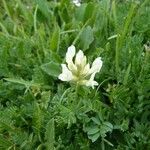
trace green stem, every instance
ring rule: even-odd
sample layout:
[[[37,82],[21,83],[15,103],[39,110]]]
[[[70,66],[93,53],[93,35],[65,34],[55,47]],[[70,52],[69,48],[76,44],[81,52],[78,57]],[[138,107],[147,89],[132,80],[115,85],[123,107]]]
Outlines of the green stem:
[[[132,22],[134,16],[137,10],[136,7],[137,9],[138,4],[133,3],[130,8],[127,18],[124,25],[123,30],[120,34],[119,36],[119,33],[117,38],[116,45],[116,49],[115,62],[116,72],[118,75],[119,71],[119,66],[120,56],[120,52],[124,43],[126,39],[126,36],[130,29],[131,29],[130,26]]]
[[[79,88],[79,84],[77,82],[75,90],[76,96],[76,100],[78,98]]]
[[[101,149],[104,150],[105,150],[104,138],[102,138],[101,145]]]
[[[33,21],[34,25],[34,32],[37,33],[37,15],[38,5],[36,5],[36,6],[33,17],[34,18],[33,20],[34,22]]]
[[[88,19],[81,29],[80,31],[74,40],[72,44],[75,45],[77,41],[80,37],[80,36],[82,33],[87,24],[90,22],[90,19]]]
[[[118,28],[118,24],[116,12],[116,1],[114,0],[112,2],[112,12],[115,26],[115,29],[117,32]]]
[[[10,13],[9,9],[5,0],[2,0],[4,8],[5,8],[7,14],[10,18],[13,22],[13,20],[12,17]]]
[[[69,30],[60,32],[60,35],[70,33],[77,32],[79,30],[75,29],[73,30]]]

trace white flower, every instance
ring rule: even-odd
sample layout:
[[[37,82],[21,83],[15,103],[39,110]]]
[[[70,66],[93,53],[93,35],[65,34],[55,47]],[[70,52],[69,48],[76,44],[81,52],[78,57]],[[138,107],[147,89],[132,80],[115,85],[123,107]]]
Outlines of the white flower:
[[[73,0],[73,2],[77,7],[81,6],[81,2],[80,4],[81,0]]]
[[[92,64],[91,69],[89,63],[87,63],[87,59],[82,50],[79,50],[77,54],[75,55],[76,52],[75,47],[76,46],[71,45],[68,49],[66,55],[66,61],[67,65],[65,64],[61,64],[62,68],[62,72],[58,77],[60,80],[65,81],[70,81],[78,83],[76,84],[85,85],[94,88],[94,86],[96,86],[99,84],[94,80],[95,74],[99,72],[102,66],[102,62],[101,57],[96,58]],[[75,56],[75,58],[73,62],[74,55]]]
[[[59,75],[59,79],[63,81],[69,81],[73,80],[73,76],[71,71],[67,68],[66,64],[61,64],[62,68],[62,74]]]
[[[148,40],[147,44],[144,44],[144,47],[147,52],[150,52],[150,42]]]

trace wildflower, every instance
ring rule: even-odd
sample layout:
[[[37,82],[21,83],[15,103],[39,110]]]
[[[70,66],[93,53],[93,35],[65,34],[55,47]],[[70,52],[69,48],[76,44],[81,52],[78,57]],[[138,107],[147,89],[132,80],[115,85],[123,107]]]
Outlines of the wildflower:
[[[69,47],[66,54],[66,61],[67,65],[65,64],[61,64],[62,68],[62,73],[57,77],[61,80],[64,81],[70,81],[75,82],[80,85],[85,85],[94,88],[94,86],[96,86],[99,84],[95,81],[94,80],[95,74],[99,72],[102,66],[102,62],[101,57],[96,58],[92,64],[91,68],[89,63],[87,63],[87,59],[82,50],[79,50],[77,54],[75,56],[76,51],[74,46],[73,45]],[[75,57],[75,59],[73,62],[74,55]]]
[[[148,40],[147,44],[144,44],[144,47],[147,52],[150,52],[150,42]]]
[[[81,2],[80,4],[81,0],[73,0],[73,2],[78,8],[81,4]]]

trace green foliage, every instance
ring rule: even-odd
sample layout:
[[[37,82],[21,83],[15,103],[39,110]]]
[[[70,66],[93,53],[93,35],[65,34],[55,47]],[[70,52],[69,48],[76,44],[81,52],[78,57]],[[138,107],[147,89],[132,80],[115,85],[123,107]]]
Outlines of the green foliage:
[[[51,119],[47,124],[46,126],[45,139],[47,142],[46,141],[47,149],[49,149],[53,150],[54,149],[55,137],[54,123],[54,119]]]
[[[42,70],[44,71],[49,75],[53,76],[58,77],[58,76],[61,72],[61,68],[60,64],[55,63],[53,62],[49,62],[51,63],[47,63],[41,66]]]
[[[75,150],[79,149],[84,150],[146,150],[150,149],[150,81],[150,51],[145,49],[143,45],[150,41],[150,5],[149,0],[122,1],[120,0],[83,0],[81,6],[77,7],[69,0],[52,1],[48,0],[16,0],[12,1],[8,0],[2,0],[0,7],[0,150],[33,150],[35,149],[40,150],[44,149],[49,150]],[[61,63],[65,63],[65,56],[67,49],[73,43],[78,49],[82,49],[87,57],[90,64],[97,57],[101,57],[103,61],[102,71],[96,74],[96,81],[100,84],[97,88],[93,89],[83,86],[76,87],[73,83],[62,82],[57,78],[61,71]]]
[[[84,29],[80,36],[81,48],[82,46],[84,50],[88,49],[90,45],[93,41],[94,40],[93,36],[93,32],[90,26],[88,26],[85,28]]]
[[[55,52],[59,49],[58,45],[59,47],[60,34],[59,27],[56,27],[56,28],[53,33],[50,41],[50,50],[55,51]]]

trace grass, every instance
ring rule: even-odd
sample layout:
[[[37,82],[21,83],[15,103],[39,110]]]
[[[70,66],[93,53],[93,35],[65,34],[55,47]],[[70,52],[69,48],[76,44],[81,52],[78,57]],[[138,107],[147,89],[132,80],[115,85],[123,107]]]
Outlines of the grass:
[[[0,150],[45,150],[78,150],[76,149],[86,150],[146,150],[150,149],[150,81],[150,51],[143,46],[150,41],[150,2],[147,0],[134,0],[130,1],[112,0],[83,0],[81,6],[77,7],[69,0],[27,0],[16,0],[12,1],[8,0],[2,0],[0,7]],[[60,81],[57,76],[61,73],[61,63],[65,63],[65,56],[67,49],[73,43],[78,49],[82,49],[87,57],[90,63],[97,57],[102,57],[103,63],[102,69],[96,76],[95,80],[99,83],[98,87],[94,89],[83,86],[76,87],[74,84]]]

